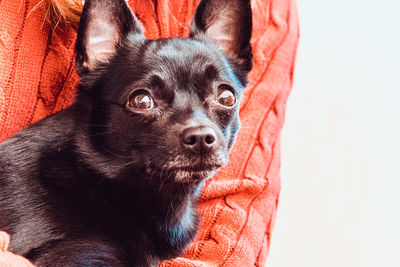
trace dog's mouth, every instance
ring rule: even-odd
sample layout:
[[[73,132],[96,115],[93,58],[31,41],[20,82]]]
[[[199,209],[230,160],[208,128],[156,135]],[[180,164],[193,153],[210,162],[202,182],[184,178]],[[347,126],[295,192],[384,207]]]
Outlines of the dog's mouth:
[[[185,183],[198,181],[207,179],[211,177],[216,174],[219,169],[224,165],[220,164],[214,164],[216,165],[200,166],[189,166],[177,168],[174,168],[170,170],[174,177],[175,182],[181,183]]]
[[[209,178],[216,174],[218,170],[222,167],[226,165],[228,159],[219,159],[221,160],[210,162],[194,162],[191,164],[187,162],[178,163],[174,161],[174,164],[169,164],[162,166],[153,166],[147,168],[148,173],[153,177],[159,177],[162,179],[168,179],[172,180],[177,183],[189,183],[198,182]]]
[[[209,178],[216,174],[219,169],[227,164],[228,160],[228,153],[222,149],[215,152],[204,155],[193,155],[186,153],[171,153],[167,156],[161,153],[158,157],[148,157],[144,159],[145,173],[152,179],[160,179],[164,184],[164,181],[168,181],[172,183],[195,183]]]
[[[180,183],[184,183],[194,181],[204,180],[213,176],[219,169],[227,164],[228,159],[227,154],[223,153],[217,153],[210,157],[201,157],[193,158],[190,160],[184,159],[180,161],[176,161],[169,165],[169,168],[174,177],[175,182]]]

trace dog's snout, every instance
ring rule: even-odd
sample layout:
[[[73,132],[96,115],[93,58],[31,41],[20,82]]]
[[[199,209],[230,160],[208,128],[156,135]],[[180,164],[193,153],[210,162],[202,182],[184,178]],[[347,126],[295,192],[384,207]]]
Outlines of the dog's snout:
[[[217,140],[217,136],[215,132],[212,128],[208,127],[191,127],[184,130],[181,136],[181,142],[184,148],[195,154],[204,154],[209,152],[216,146]]]

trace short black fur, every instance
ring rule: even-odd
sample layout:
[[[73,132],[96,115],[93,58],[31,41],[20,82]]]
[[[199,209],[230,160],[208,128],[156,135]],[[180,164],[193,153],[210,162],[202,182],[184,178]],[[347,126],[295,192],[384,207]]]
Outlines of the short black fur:
[[[249,1],[202,0],[192,23],[190,38],[150,40],[145,38],[142,27],[123,0],[86,0],[78,34],[76,67],[82,78],[75,104],[23,130],[10,139],[0,144],[0,229],[11,234],[10,251],[25,256],[38,266],[155,266],[163,260],[173,258],[181,254],[195,236],[199,220],[196,210],[197,197],[205,180],[226,164],[229,151],[233,144],[239,127],[238,111],[241,94],[247,82],[247,74],[251,67],[251,11]],[[232,43],[220,46],[216,33],[225,35]],[[219,12],[225,13],[223,24],[214,16]],[[206,32],[214,25],[225,25],[221,28]],[[210,19],[204,10],[212,10]],[[242,22],[229,25],[233,20]]]

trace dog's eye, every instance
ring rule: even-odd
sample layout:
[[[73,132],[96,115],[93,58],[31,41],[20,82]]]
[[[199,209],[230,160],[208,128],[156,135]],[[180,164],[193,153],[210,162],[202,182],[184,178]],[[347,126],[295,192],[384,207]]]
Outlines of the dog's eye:
[[[135,92],[131,97],[129,101],[129,106],[134,109],[139,110],[146,110],[150,109],[154,107],[154,102],[152,98],[148,93],[143,91],[138,91],[140,92]]]
[[[218,90],[217,99],[218,103],[224,106],[231,107],[235,104],[236,100],[236,98],[229,86],[220,86]]]

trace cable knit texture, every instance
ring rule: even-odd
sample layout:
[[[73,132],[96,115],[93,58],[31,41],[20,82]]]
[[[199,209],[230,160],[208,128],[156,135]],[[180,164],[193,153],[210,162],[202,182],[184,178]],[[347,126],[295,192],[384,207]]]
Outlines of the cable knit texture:
[[[195,240],[182,257],[164,262],[160,266],[264,266],[270,243],[271,232],[274,224],[280,189],[280,133],[284,120],[286,102],[292,86],[294,62],[298,40],[298,22],[296,5],[293,0],[252,0],[253,32],[252,43],[254,55],[254,67],[249,76],[251,81],[245,91],[240,110],[242,125],[235,145],[230,155],[230,163],[213,178],[209,180],[202,191],[199,209],[202,217],[200,230]],[[55,30],[47,24],[41,0],[21,0],[19,1],[0,1],[0,141],[3,141],[26,126],[39,120],[72,104],[79,78],[74,68],[74,47],[76,32],[71,26],[60,23]],[[130,0],[129,4],[146,29],[147,37],[153,39],[165,37],[188,36],[190,22],[199,0]],[[7,251],[10,236],[0,231],[0,267],[11,266],[33,266],[24,258]]]

